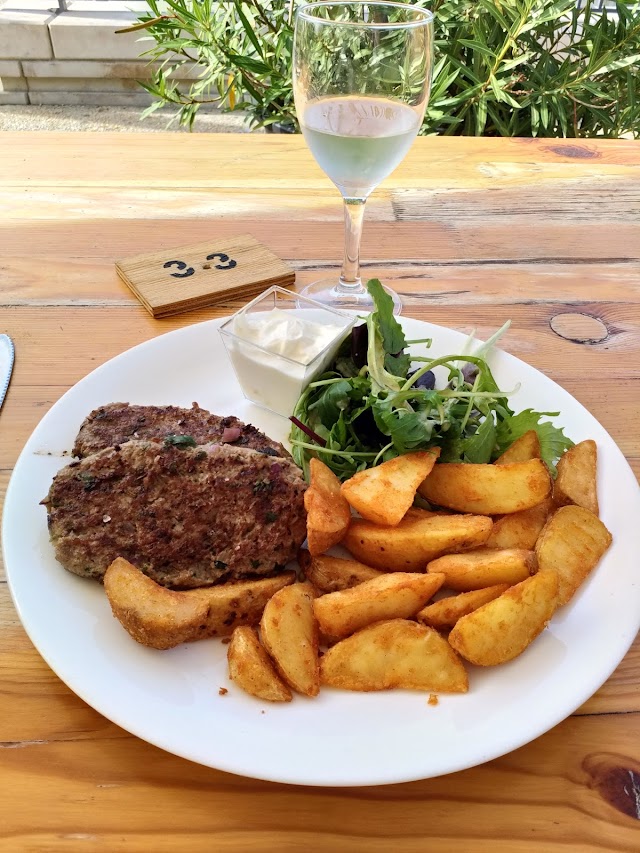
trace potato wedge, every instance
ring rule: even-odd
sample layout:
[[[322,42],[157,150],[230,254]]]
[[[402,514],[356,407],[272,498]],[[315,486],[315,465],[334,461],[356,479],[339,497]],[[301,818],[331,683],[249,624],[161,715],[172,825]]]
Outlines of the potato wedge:
[[[612,542],[612,536],[605,526],[595,515],[584,508],[576,506],[566,506],[557,510],[545,525],[536,545],[535,549],[540,570],[556,570],[559,580],[559,606],[569,602],[579,587],[595,567]]]
[[[480,666],[490,666],[504,663],[518,656],[542,632],[555,611],[558,601],[558,577],[555,571],[541,571],[532,577],[508,589],[498,597],[471,613],[459,619],[449,635],[449,644],[466,660]]]
[[[575,505],[583,507],[597,516],[599,512],[597,492],[597,446],[594,440],[585,440],[566,451],[557,463],[557,477],[554,484],[553,496],[557,505]]]
[[[445,553],[477,547],[483,544],[490,535],[492,524],[491,518],[469,515],[440,515],[424,517],[412,517],[404,519],[395,527],[381,527],[363,519],[353,519],[342,543],[357,559],[372,567],[385,571],[424,571],[428,562]]]
[[[247,693],[258,698],[273,702],[289,702],[293,698],[290,689],[280,678],[276,672],[273,664],[267,653],[260,643],[255,629],[247,626],[240,626],[234,630],[227,651],[227,656],[230,678]]]
[[[114,615],[131,636],[139,643],[157,649],[168,649],[193,639],[198,635],[206,621],[209,608],[207,602],[184,593],[162,587],[125,559],[117,557],[107,569],[104,578],[104,588]]]
[[[315,696],[319,691],[318,640],[318,629],[312,606],[314,595],[312,586],[307,583],[297,583],[279,591],[269,601],[263,613],[260,625],[260,634],[262,643],[274,662],[277,670],[288,685],[298,692],[308,696]]]
[[[310,462],[310,484],[304,496],[304,503],[307,514],[307,534],[309,551],[313,555],[321,554],[341,541],[348,528],[351,518],[350,506],[340,492],[340,482],[333,472],[320,460],[312,458]]]
[[[207,615],[196,635],[191,638],[195,640],[215,636],[221,637],[230,636],[237,626],[246,625],[257,626],[265,606],[272,596],[281,589],[290,585],[296,580],[295,572],[288,571],[272,577],[231,582],[215,586],[185,591],[181,594],[205,603],[207,607]]]
[[[451,515],[454,512],[450,510],[427,510],[420,507],[412,506],[407,511],[404,517],[403,522],[412,519],[424,519],[437,516]]]
[[[329,593],[350,588],[364,582],[384,575],[384,573],[357,561],[325,555],[311,556],[308,550],[302,548],[298,556],[298,561],[305,574],[306,579],[318,590],[323,593]]]
[[[461,617],[467,615],[502,594],[510,586],[506,584],[499,584],[482,589],[474,590],[447,597],[427,606],[417,613],[416,618],[424,624],[439,630],[447,630],[455,625]]]
[[[464,591],[475,590],[505,583],[510,586],[525,580],[536,571],[536,559],[533,551],[518,549],[480,549],[472,552],[446,555],[430,562],[427,566],[427,573],[443,573],[445,577],[444,586],[455,591]]]
[[[530,430],[525,433],[519,438],[496,460],[495,464],[512,464],[541,458],[541,448],[538,433],[534,430]]]
[[[114,614],[132,637],[142,644],[159,649],[171,648],[180,644],[214,636],[229,636],[237,625],[257,625],[265,605],[272,595],[295,580],[294,572],[284,572],[276,577],[227,583],[216,586],[185,591],[170,590],[156,583],[123,558],[117,558],[108,568],[104,578],[105,591]]]
[[[432,469],[440,453],[440,449],[436,448],[432,451],[423,451],[410,453],[396,457],[377,466],[357,473],[341,485],[341,492],[348,502],[362,517],[375,523],[387,526],[394,526],[399,523],[413,503],[417,489]]]
[[[395,619],[390,621],[378,622],[339,642],[324,654],[320,662],[321,683],[352,691],[371,691],[398,688],[427,691],[450,692],[468,692],[468,678],[464,666],[445,639],[433,629],[407,620]]]
[[[493,529],[486,543],[486,548],[499,548],[503,549],[518,548],[529,550],[533,549],[538,538],[549,516],[555,510],[555,504],[551,498],[547,498],[541,503],[529,509],[506,515],[494,519]]]
[[[318,598],[313,603],[313,608],[320,630],[324,636],[332,640],[341,639],[375,622],[397,618],[408,618],[414,616],[438,590],[444,581],[444,575],[415,573],[394,572],[362,583],[350,589],[331,593]]]
[[[525,510],[540,503],[551,493],[551,479],[548,471],[541,459],[533,459],[526,462],[496,465],[490,464],[438,463],[417,490],[427,501],[466,513],[475,513],[483,515],[501,515]]]

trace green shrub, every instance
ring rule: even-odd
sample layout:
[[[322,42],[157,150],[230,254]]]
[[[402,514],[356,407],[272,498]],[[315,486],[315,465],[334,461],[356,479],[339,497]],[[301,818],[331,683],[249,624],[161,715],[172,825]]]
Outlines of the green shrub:
[[[571,0],[416,0],[415,5],[428,7],[435,13],[436,55],[432,93],[422,132],[461,135],[525,136],[618,136],[627,132],[640,137],[640,3],[615,2],[616,14],[593,9],[590,0],[582,10]],[[157,99],[145,114],[168,104],[178,106],[180,123],[191,127],[201,104],[216,102],[225,110],[245,109],[253,127],[276,123],[298,129],[291,83],[294,0],[148,0],[150,13],[141,15],[134,29],[145,30],[155,43],[143,55],[161,65],[151,82],[141,84]],[[186,85],[175,82],[180,66],[197,66],[198,78]]]

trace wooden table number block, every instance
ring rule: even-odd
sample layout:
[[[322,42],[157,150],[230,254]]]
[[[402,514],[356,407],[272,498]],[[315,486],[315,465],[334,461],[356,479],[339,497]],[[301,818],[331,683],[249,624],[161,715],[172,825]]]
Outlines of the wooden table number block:
[[[232,298],[252,298],[272,285],[288,286],[295,282],[294,270],[275,255],[264,245],[249,234],[234,237],[214,238],[206,243],[162,251],[117,261],[116,268],[119,275],[155,319],[187,311],[207,307]]]

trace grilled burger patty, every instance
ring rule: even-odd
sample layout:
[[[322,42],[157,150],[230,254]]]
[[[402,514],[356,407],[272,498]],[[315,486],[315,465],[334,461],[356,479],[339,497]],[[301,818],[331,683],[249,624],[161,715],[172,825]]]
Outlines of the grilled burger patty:
[[[182,447],[135,440],[101,451],[65,467],[56,475],[44,504],[47,508],[49,530],[58,561],[69,571],[82,576],[101,579],[112,560],[120,556],[136,565],[155,581],[170,588],[193,588],[250,575],[263,575],[277,571],[294,558],[307,533],[303,498],[305,483],[297,466],[288,458],[277,458],[252,449],[222,444]]]
[[[106,448],[134,439],[148,440],[161,442],[168,435],[190,435],[198,445],[213,442],[224,442],[239,447],[248,447],[268,454],[285,457],[289,455],[282,445],[270,439],[255,427],[245,424],[233,416],[223,417],[212,414],[194,403],[190,410],[173,406],[142,406],[125,403],[111,403],[92,411],[82,424],[74,444],[73,455],[82,458]]]

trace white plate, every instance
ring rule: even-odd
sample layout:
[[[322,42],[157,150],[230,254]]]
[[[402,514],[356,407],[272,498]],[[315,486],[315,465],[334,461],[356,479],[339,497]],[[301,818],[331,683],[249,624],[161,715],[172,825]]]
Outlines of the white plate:
[[[56,471],[70,460],[59,455],[70,448],[80,423],[91,409],[112,401],[189,406],[194,401],[218,414],[234,414],[284,441],[289,423],[245,401],[236,383],[218,334],[219,320],[180,329],[145,343],[104,364],[71,389],[46,415],[29,440],[17,464],[8,489],[4,514],[3,543],[8,581],[19,615],[33,643],[56,674],[85,701],[122,728],[168,751],[201,764],[252,777],[298,784],[343,786],[392,783],[436,776],[480,764],[528,743],[567,717],[598,689],[622,660],[640,625],[640,589],[636,555],[640,552],[640,493],[635,477],[611,437],[575,399],[545,376],[513,357],[497,351],[491,362],[501,388],[522,387],[512,400],[513,407],[562,412],[561,424],[575,441],[593,437],[599,446],[599,490],[603,521],[613,533],[614,545],[569,606],[554,617],[547,631],[521,656],[506,666],[483,670],[471,668],[468,695],[441,695],[438,706],[428,706],[426,694],[398,691],[362,694],[326,689],[314,700],[295,696],[291,703],[273,706],[248,697],[227,681],[226,645],[212,639],[162,652],[138,646],[113,618],[101,585],[67,573],[56,561],[48,538],[45,509],[39,505]],[[403,318],[408,338],[434,337],[434,354],[459,352],[465,338],[458,332]],[[228,695],[218,695],[219,687],[229,687]]]

